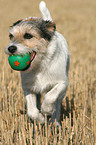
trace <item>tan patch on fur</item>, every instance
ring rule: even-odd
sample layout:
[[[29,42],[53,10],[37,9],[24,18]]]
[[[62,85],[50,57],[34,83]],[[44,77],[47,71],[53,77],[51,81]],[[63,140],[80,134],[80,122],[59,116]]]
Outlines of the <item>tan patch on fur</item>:
[[[50,31],[54,32],[52,31],[54,31],[56,27],[54,22],[51,22],[48,26],[47,30]]]

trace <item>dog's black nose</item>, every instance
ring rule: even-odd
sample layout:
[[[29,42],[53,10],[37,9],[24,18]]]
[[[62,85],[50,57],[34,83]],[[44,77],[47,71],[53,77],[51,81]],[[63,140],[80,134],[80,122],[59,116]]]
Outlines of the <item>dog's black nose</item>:
[[[8,49],[10,53],[15,53],[17,49],[17,47],[13,45],[8,48]]]

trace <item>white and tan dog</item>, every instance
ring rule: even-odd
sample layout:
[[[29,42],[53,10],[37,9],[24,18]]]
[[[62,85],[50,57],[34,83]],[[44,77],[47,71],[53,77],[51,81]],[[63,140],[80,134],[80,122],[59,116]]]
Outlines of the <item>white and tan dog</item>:
[[[18,21],[12,25],[9,31],[9,36],[11,41],[9,45],[6,47],[5,52],[10,55],[11,54],[25,54],[26,52],[30,54],[31,58],[31,62],[30,66],[25,69],[21,72],[22,88],[23,88],[27,103],[27,113],[29,117],[33,120],[40,121],[41,124],[43,124],[45,119],[44,118],[44,114],[49,115],[51,115],[51,122],[54,122],[55,118],[56,120],[58,125],[59,123],[61,103],[63,98],[66,92],[68,84],[68,80],[69,60],[69,54],[68,47],[66,41],[62,35],[56,31],[56,27],[54,22],[53,22],[49,11],[46,6],[46,4],[42,1],[39,6],[40,6],[40,9],[43,19],[34,17],[30,17],[23,20]],[[38,109],[37,106],[40,102],[37,101],[39,96],[43,94],[44,95],[44,99],[41,105],[41,110]]]

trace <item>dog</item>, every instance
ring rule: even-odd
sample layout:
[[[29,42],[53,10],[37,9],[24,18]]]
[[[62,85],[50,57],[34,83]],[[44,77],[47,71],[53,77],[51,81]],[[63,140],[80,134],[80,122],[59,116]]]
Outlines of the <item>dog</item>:
[[[11,41],[9,45],[5,48],[5,52],[10,55],[14,54],[15,55],[22,55],[28,53],[30,54],[31,58],[31,63],[29,67],[19,73],[21,73],[21,78],[22,86],[26,100],[27,104],[27,113],[29,117],[33,120],[39,121],[43,125],[45,121],[45,116],[43,115],[51,116],[50,122],[54,123],[55,119],[58,126],[59,124],[60,116],[60,112],[62,100],[65,96],[68,85],[68,72],[69,68],[70,56],[67,43],[65,39],[61,34],[56,31],[56,26],[52,19],[49,11],[44,1],[41,1],[39,5],[40,10],[43,18],[31,17],[15,22],[10,28],[9,33],[9,37]],[[45,97],[44,98],[40,110],[38,109],[37,104],[41,105],[40,104],[40,95]]]

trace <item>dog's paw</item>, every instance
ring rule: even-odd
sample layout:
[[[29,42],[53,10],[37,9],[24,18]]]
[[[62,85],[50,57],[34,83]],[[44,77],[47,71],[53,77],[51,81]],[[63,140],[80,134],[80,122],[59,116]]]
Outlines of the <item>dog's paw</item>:
[[[29,111],[29,109],[27,113],[29,117],[33,120],[40,121],[40,124],[43,124],[45,120],[44,116],[40,113],[39,114],[39,110],[37,109],[33,109],[35,110]]]
[[[47,101],[44,100],[41,106],[41,112],[44,114],[48,115],[52,115],[52,113],[53,113],[55,108],[54,105],[55,104],[48,104]]]
[[[40,113],[39,113],[38,117],[38,121],[40,121],[40,124],[44,124],[45,120],[44,116]]]
[[[37,109],[33,109],[35,110],[31,109],[33,110],[29,109],[27,111],[27,115],[33,120],[38,120],[39,110]]]

